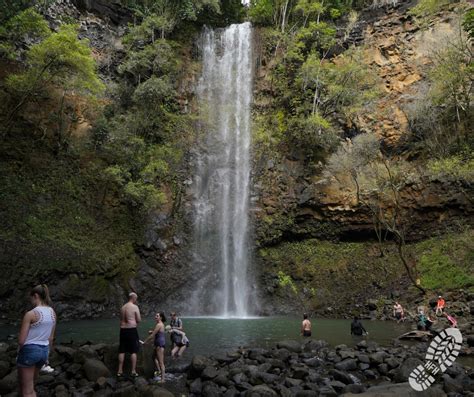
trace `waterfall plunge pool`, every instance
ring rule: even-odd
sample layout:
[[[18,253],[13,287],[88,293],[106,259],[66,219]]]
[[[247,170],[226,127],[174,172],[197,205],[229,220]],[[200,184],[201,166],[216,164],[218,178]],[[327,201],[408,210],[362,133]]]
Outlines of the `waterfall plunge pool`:
[[[190,340],[191,344],[185,355],[185,360],[190,360],[192,356],[198,354],[209,355],[215,352],[231,351],[240,347],[254,347],[271,348],[278,342],[284,340],[293,340],[304,341],[299,332],[301,320],[295,317],[282,316],[278,317],[260,317],[243,319],[210,317],[182,317],[184,328]],[[414,328],[414,324],[408,322],[399,324],[393,321],[361,321],[369,333],[368,337],[354,337],[350,335],[350,320],[338,319],[317,319],[311,319],[313,327],[313,339],[323,339],[333,346],[344,344],[348,346],[353,346],[363,339],[374,341],[383,346],[389,346],[395,338]],[[78,320],[66,322],[59,322],[57,328],[57,343],[64,343],[73,342],[79,344],[84,342],[99,343],[118,343],[119,329],[119,321],[115,319],[98,319],[96,320]],[[11,335],[17,336],[19,326],[0,324],[0,341],[4,341]],[[154,326],[154,319],[146,318],[139,326],[139,333],[142,340],[146,337],[148,330]],[[465,365],[474,367],[474,357],[459,357],[458,361]],[[410,345],[418,342],[403,341],[403,345]]]
[[[291,339],[296,340],[303,340],[299,333],[301,321],[298,317],[260,317],[240,319],[236,318],[202,317],[182,317],[184,329],[190,340],[191,344],[186,355],[209,354],[215,351],[226,351],[241,347],[260,347],[269,348],[279,341]],[[78,320],[58,323],[56,335],[58,343],[66,343],[72,341],[76,343],[90,342],[95,343],[118,343],[119,323],[117,319],[98,319],[96,320]],[[350,332],[350,320],[338,319],[318,319],[312,319],[313,339],[323,339],[333,346],[343,344],[351,346],[360,341],[361,337],[351,337]],[[401,324],[391,321],[362,321],[369,333],[368,340],[372,340],[382,345],[389,345],[393,339],[411,329],[411,324],[407,323]],[[146,318],[139,326],[140,337],[144,339],[149,331],[154,325],[154,319]],[[16,335],[19,328],[3,324],[0,328],[0,340],[4,340],[10,335]]]

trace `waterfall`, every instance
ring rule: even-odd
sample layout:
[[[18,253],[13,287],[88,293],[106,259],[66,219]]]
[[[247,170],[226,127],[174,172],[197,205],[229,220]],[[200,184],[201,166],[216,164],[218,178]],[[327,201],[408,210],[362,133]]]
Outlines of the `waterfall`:
[[[242,23],[219,30],[204,29],[201,39],[202,61],[202,74],[197,88],[201,125],[196,153],[196,166],[193,184],[194,190],[194,265],[200,273],[200,279],[193,294],[194,314],[213,315],[228,317],[246,317],[249,313],[250,286],[248,273],[250,260],[249,229],[250,145],[251,141],[250,110],[252,95],[252,28],[250,23]]]

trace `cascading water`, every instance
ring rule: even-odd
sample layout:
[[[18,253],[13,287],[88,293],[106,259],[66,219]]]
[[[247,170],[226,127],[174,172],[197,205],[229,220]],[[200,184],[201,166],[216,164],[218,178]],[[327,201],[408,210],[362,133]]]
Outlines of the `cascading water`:
[[[250,144],[251,140],[250,111],[252,96],[252,28],[250,23],[242,23],[220,30],[204,29],[201,42],[203,68],[197,91],[201,114],[202,125],[199,146],[196,150],[196,170],[194,180],[194,265],[200,269],[201,276],[193,296],[194,314],[230,317],[245,317],[249,315],[250,288],[248,275],[250,255],[249,232]]]

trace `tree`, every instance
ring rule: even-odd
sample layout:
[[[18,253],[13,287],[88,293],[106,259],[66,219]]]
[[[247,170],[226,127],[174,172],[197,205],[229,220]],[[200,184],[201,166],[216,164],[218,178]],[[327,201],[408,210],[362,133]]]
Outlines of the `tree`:
[[[383,255],[382,241],[388,236],[383,232],[391,233],[396,243],[398,256],[412,284],[424,294],[425,290],[418,282],[416,266],[411,267],[406,254],[406,236],[410,215],[408,207],[404,205],[403,198],[401,193],[409,181],[413,171],[409,164],[399,159],[395,161],[389,159],[380,151],[380,142],[376,136],[369,134],[357,135],[352,141],[344,143],[329,159],[327,166],[328,173],[337,178],[344,175],[349,175],[353,181],[355,186],[357,204],[367,208],[372,215],[374,228],[380,243],[381,254]]]
[[[67,93],[72,91],[86,95],[95,95],[101,92],[104,87],[96,72],[96,66],[87,40],[79,40],[77,36],[77,27],[73,25],[62,25],[58,31],[50,35],[40,43],[32,46],[27,52],[27,69],[21,73],[9,75],[6,80],[7,88],[18,97],[17,103],[11,111],[6,123],[6,131],[10,126],[14,117],[24,104],[33,99],[40,91],[52,86],[61,89],[62,93],[59,106],[57,138],[59,147],[64,144],[63,118],[64,102]]]
[[[0,55],[11,59],[15,59],[17,55],[16,48],[20,43],[24,42],[27,38],[35,42],[39,41],[50,35],[51,33],[50,29],[45,19],[32,8],[28,8],[13,17],[0,27],[0,38],[2,42],[0,44]]]

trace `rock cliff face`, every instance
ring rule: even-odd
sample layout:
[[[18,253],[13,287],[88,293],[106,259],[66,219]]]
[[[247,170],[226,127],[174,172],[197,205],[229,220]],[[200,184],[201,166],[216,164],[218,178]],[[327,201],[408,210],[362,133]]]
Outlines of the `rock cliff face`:
[[[256,259],[261,271],[262,300],[270,311],[288,312],[294,308],[311,307],[326,315],[342,315],[365,310],[353,306],[354,302],[364,302],[373,297],[397,297],[410,287],[403,271],[396,259],[384,263],[378,257],[372,214],[369,209],[357,203],[355,183],[349,178],[341,180],[325,175],[323,163],[307,163],[303,154],[293,147],[277,151],[260,151],[255,162],[255,205],[254,212],[257,249]],[[404,144],[410,133],[406,111],[427,85],[426,76],[430,61],[428,55],[457,31],[457,21],[453,6],[439,13],[428,27],[421,28],[407,12],[414,2],[401,2],[394,7],[362,12],[347,41],[365,47],[365,62],[375,69],[379,77],[382,95],[375,108],[356,120],[354,125],[345,127],[360,132],[375,132],[380,139],[385,151],[403,158]],[[462,225],[472,226],[474,222],[473,188],[471,184],[447,179],[422,177],[418,181],[408,182],[401,191],[402,210],[406,219],[406,235],[408,243],[414,243],[458,228]],[[261,58],[256,78],[256,94],[255,113],[263,113],[271,107],[272,90],[269,85],[268,70],[274,67],[274,60]],[[296,295],[282,286],[278,271],[291,275],[298,291]],[[364,243],[364,254],[357,258],[353,247],[346,242]],[[317,250],[324,240],[339,242],[323,252]],[[334,257],[331,265],[325,263],[324,256]],[[414,266],[419,260],[416,253],[410,260]],[[347,251],[339,257],[338,247]],[[315,288],[316,295],[309,293],[309,287]],[[294,259],[300,252],[304,258]],[[385,208],[390,210],[390,203],[385,203]]]

